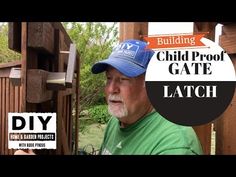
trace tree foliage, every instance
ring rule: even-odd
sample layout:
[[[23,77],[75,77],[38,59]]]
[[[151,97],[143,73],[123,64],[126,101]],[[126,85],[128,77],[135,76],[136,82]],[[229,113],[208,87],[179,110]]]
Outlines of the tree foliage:
[[[81,110],[94,105],[99,104],[103,104],[104,102],[103,86],[105,82],[104,74],[93,75],[91,72],[91,68],[94,63],[100,60],[108,57],[112,50],[112,49],[118,40],[117,36],[118,32],[116,23],[110,26],[103,23],[82,23],[74,22],[70,23],[66,22],[68,23],[63,23],[64,26],[72,40],[75,43],[80,54],[80,60],[81,64],[80,69],[80,87],[81,93],[80,97],[81,105]]]
[[[21,57],[22,56],[18,53],[13,51],[8,48],[8,24],[6,23],[2,23],[0,26],[0,63],[4,63],[12,61],[19,60]]]

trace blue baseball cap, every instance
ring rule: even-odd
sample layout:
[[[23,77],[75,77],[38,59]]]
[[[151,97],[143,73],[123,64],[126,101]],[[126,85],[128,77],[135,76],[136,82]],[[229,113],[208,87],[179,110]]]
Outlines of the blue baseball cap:
[[[124,75],[128,77],[135,77],[140,75],[146,72],[146,71],[148,64],[154,53],[154,51],[150,49],[146,48],[147,47],[147,43],[143,41],[137,40],[126,40],[115,47],[110,55],[107,59],[100,61],[96,63],[92,66],[92,73],[97,74],[102,72],[106,70],[108,66],[112,66]]]

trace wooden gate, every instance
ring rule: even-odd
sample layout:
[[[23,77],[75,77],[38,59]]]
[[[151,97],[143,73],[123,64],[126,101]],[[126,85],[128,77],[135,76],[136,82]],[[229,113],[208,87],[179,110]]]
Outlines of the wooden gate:
[[[24,22],[22,23],[9,23],[9,48],[13,50],[21,53],[21,61],[17,62],[0,65],[0,98],[1,132],[0,141],[1,143],[0,154],[14,154],[13,150],[8,150],[7,139],[7,112],[57,112],[57,150],[37,150],[37,154],[73,154],[73,152],[77,152],[78,140],[78,126],[79,90],[79,56],[74,45],[63,27],[61,23],[37,22]],[[72,109],[75,102],[76,112],[77,113],[73,114]],[[73,125],[75,130],[73,134]],[[72,97],[76,95],[76,98]],[[77,74],[75,75],[76,70]]]

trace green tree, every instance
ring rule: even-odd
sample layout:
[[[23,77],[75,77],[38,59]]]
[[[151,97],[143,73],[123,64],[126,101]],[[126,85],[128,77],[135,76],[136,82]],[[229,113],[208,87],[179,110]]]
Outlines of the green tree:
[[[68,23],[63,23],[64,26],[72,40],[75,43],[80,54],[80,58],[81,64],[80,69],[80,85],[81,93],[80,97],[81,105],[81,110],[83,110],[94,105],[100,104],[104,104],[104,95],[102,90],[104,85],[105,81],[104,75],[101,74],[97,75],[93,75],[91,72],[91,66],[97,61],[107,58],[115,44],[119,41],[117,36],[118,32],[116,23],[113,23],[113,25],[109,26],[103,23],[82,23],[74,22],[70,23],[66,22]]]
[[[0,63],[4,63],[12,61],[19,60],[21,57],[22,56],[18,53],[13,51],[8,48],[8,24],[6,23],[2,23],[0,26]]]

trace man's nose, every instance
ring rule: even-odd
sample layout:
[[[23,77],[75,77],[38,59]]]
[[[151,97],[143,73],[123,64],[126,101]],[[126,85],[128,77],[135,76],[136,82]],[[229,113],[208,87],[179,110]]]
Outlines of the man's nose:
[[[120,89],[119,88],[119,83],[117,81],[114,80],[110,81],[110,82],[108,86],[108,89],[109,93],[118,93]]]

